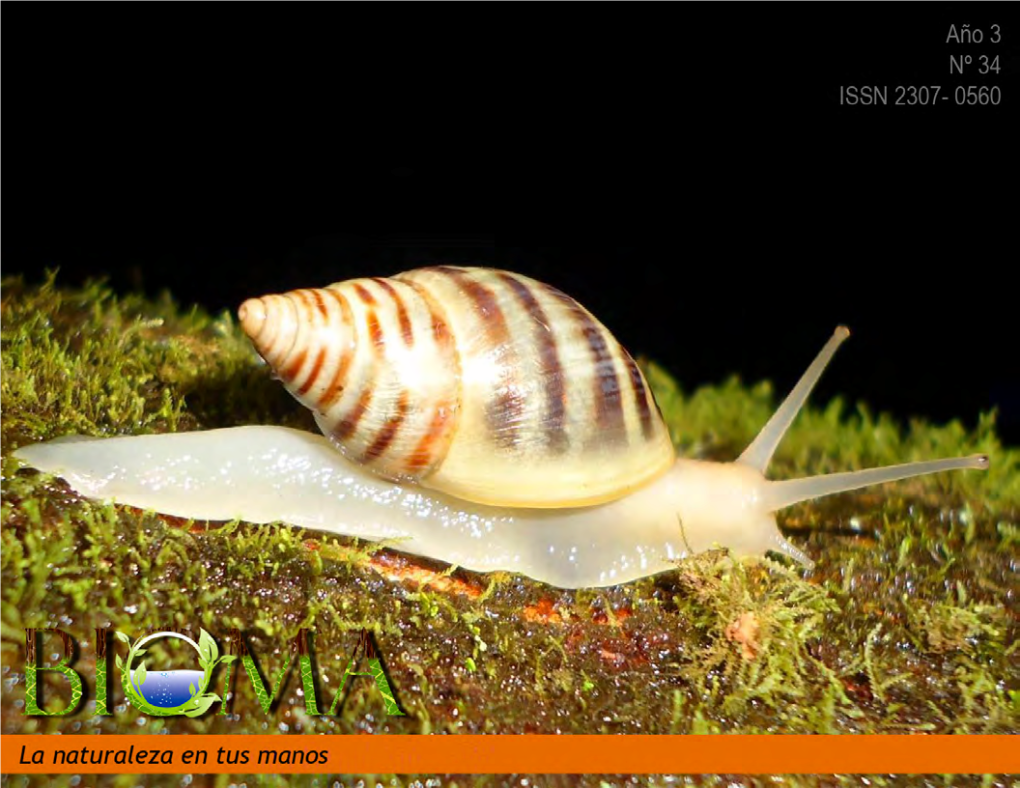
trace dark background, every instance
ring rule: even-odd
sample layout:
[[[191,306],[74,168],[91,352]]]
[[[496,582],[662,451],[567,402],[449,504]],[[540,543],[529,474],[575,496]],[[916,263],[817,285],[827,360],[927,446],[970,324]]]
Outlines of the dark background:
[[[838,392],[898,415],[976,421],[978,412],[997,406],[1003,437],[1020,443],[1020,377],[1016,360],[1017,38],[1014,9],[997,5],[465,5],[325,5],[49,6],[17,4],[6,7],[3,272],[41,281],[45,267],[58,267],[66,285],[105,275],[117,291],[169,289],[178,300],[220,311],[252,295],[443,262],[507,267],[549,281],[583,302],[635,353],[657,358],[689,389],[737,372],[746,380],[773,379],[785,391],[839,322],[855,333],[819,389],[821,399]],[[888,85],[891,103],[896,85],[1001,86],[1001,107],[839,106],[839,85]],[[949,76],[950,54],[1000,55],[999,77]],[[945,43],[950,23],[988,30],[993,21],[1002,25],[1003,43],[966,46]]]

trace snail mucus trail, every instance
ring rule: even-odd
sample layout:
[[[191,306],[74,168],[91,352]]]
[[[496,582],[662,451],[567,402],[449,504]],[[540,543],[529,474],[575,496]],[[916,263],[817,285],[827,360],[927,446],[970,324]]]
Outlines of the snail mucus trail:
[[[789,395],[747,449],[731,464],[676,458],[647,384],[631,357],[587,310],[556,289],[517,274],[492,269],[439,267],[412,271],[387,279],[362,279],[246,301],[239,312],[243,329],[290,392],[312,409],[324,436],[273,426],[248,426],[188,433],[95,439],[76,436],[21,448],[15,455],[30,466],[63,477],[78,494],[186,518],[287,524],[375,540],[399,550],[480,571],[509,570],[563,588],[610,586],[672,569],[685,556],[722,546],[738,557],[776,551],[810,567],[812,561],[780,534],[774,512],[804,500],[929,473],[988,466],[987,456],[951,458],[783,481],[768,481],[764,474],[779,442],[848,331],[838,327]]]

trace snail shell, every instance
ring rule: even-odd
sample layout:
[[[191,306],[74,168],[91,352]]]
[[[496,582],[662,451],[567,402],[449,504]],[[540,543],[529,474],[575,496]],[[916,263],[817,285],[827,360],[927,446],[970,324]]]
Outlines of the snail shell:
[[[443,267],[418,269],[389,278],[367,278],[248,300],[239,311],[242,327],[289,391],[313,412],[320,429],[348,459],[391,481],[411,481],[476,503],[541,508],[590,505],[617,499],[663,475],[676,459],[669,435],[646,382],[635,361],[598,320],[573,299],[554,288],[521,275],[492,269]]]

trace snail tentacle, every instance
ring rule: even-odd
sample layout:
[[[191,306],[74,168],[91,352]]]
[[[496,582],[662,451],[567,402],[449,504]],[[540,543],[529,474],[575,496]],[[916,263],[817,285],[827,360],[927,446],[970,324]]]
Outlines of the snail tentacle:
[[[752,442],[736,461],[754,468],[763,473],[767,470],[770,460],[786,432],[798,414],[838,348],[849,337],[850,331],[844,326],[839,326],[777,410]]]
[[[800,502],[830,495],[928,474],[952,470],[976,469],[985,470],[989,467],[989,459],[986,454],[918,462],[787,480],[769,482],[765,490],[765,502],[769,511],[776,511]]]

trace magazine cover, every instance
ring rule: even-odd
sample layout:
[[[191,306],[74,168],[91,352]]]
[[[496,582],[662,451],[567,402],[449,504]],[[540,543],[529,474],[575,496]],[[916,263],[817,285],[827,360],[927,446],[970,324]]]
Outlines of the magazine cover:
[[[1020,431],[1016,265],[1017,23],[1005,4],[642,4],[358,6],[347,4],[7,5],[2,336],[1,786],[290,786],[1015,785],[1020,679],[1016,646]]]

